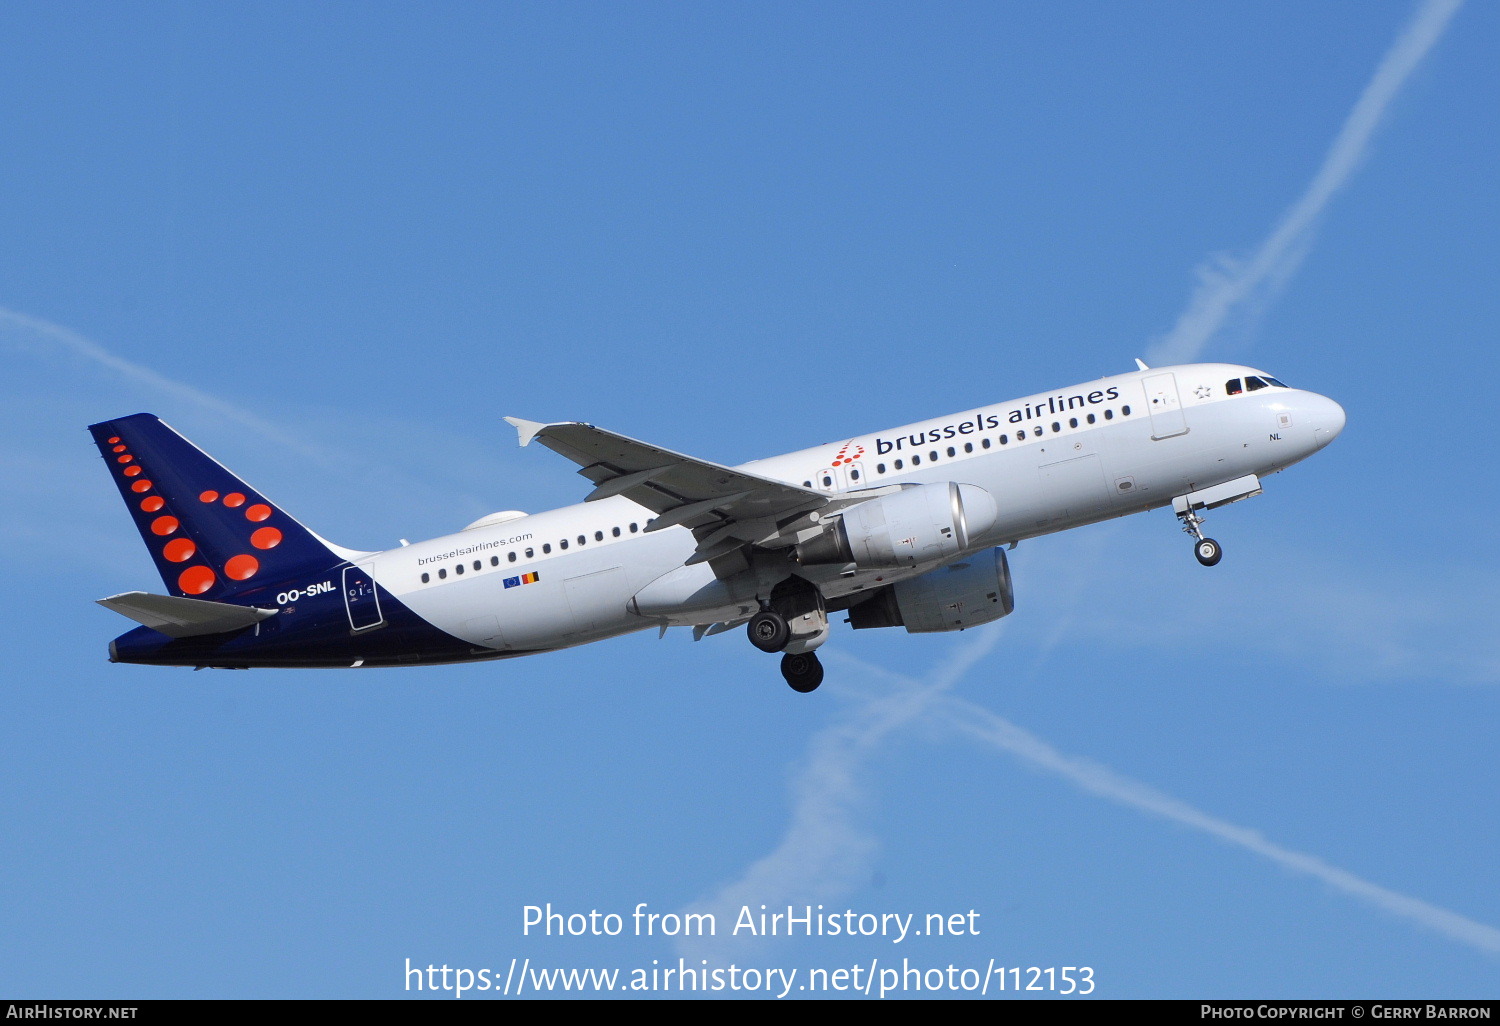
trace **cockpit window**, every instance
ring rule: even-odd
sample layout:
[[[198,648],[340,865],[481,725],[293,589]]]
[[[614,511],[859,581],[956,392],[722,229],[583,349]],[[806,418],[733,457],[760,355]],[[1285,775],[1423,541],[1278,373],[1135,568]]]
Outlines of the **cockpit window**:
[[[1241,381],[1238,377],[1226,382],[1225,389],[1227,395],[1235,395],[1239,394],[1243,391]]]
[[[1264,379],[1270,384],[1279,387],[1288,388],[1288,386],[1278,379],[1268,376]]]
[[[1254,391],[1268,387],[1265,381],[1258,377],[1250,376],[1245,379],[1246,384],[1248,391]]]

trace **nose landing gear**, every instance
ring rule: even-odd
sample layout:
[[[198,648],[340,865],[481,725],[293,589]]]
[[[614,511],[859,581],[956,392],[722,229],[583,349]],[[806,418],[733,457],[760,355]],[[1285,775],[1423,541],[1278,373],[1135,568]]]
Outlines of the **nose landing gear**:
[[[1214,566],[1221,560],[1223,553],[1222,546],[1215,540],[1204,536],[1201,528],[1204,518],[1198,515],[1191,507],[1177,514],[1183,525],[1183,530],[1195,537],[1194,554],[1200,564],[1207,567]]]

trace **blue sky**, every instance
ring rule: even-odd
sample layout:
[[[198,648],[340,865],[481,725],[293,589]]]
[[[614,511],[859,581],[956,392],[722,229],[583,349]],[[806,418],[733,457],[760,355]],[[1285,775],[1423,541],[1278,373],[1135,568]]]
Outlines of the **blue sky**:
[[[899,5],[24,5],[6,13],[12,55],[0,70],[0,396],[4,396],[6,739],[0,753],[0,994],[32,997],[384,997],[404,995],[403,963],[647,968],[685,958],[804,969],[910,958],[918,965],[1090,965],[1102,997],[1494,997],[1500,977],[1495,724],[1500,704],[1492,403],[1500,270],[1495,6],[1295,3]],[[822,691],[799,697],[738,633],[692,643],[684,630],[492,665],[393,671],[201,673],[106,664],[105,645],[128,624],[91,600],[159,583],[88,443],[86,423],[143,410],[157,413],[333,541],[366,549],[448,532],[493,509],[545,509],[583,496],[571,464],[516,444],[501,416],[584,420],[721,462],[737,462],[1130,369],[1134,357],[1182,342],[1183,314],[1232,295],[1191,351],[1255,365],[1342,402],[1350,423],[1335,445],[1209,521],[1227,556],[1205,571],[1165,510],[1027,543],[1012,553],[1018,610],[994,628],[944,637],[835,630]],[[740,901],[881,913],[979,912],[979,936],[908,941],[524,937],[522,908],[678,911]],[[1332,187],[1276,246],[1380,67],[1425,25],[1431,42],[1385,93]]]

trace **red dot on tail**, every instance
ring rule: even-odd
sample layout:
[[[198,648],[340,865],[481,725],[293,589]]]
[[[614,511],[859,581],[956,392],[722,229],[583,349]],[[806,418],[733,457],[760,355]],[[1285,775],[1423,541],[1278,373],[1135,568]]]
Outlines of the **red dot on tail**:
[[[273,527],[264,527],[253,532],[251,536],[251,542],[254,547],[265,550],[273,548],[282,541],[283,536],[281,531]]]
[[[256,504],[249,507],[245,512],[246,518],[257,523],[267,519],[271,516],[272,510],[268,505],[262,504]]]
[[[108,438],[107,443],[112,445],[120,442],[122,439],[118,436]]]
[[[210,566],[198,565],[187,568],[179,575],[178,582],[180,589],[189,594],[203,594],[215,584],[216,576]]]
[[[112,451],[117,453],[126,452],[126,446],[122,445],[116,445]]]
[[[225,564],[225,575],[235,580],[246,580],[255,574],[259,568],[259,561],[253,556],[246,554],[232,556]]]
[[[223,501],[226,506],[233,508],[238,507],[244,504],[246,500],[245,496],[240,493],[234,492],[225,495]]]
[[[159,511],[165,504],[164,499],[159,496],[149,496],[140,502],[140,508],[144,511],[149,513]]]
[[[126,454],[117,457],[117,462],[123,464],[132,462],[134,459],[134,455]]]
[[[212,490],[208,490],[201,492],[199,497],[201,502],[208,503],[215,502],[219,497],[219,492]]]
[[[151,522],[151,528],[152,532],[160,536],[168,535],[176,531],[179,526],[179,522],[177,518],[170,516],[160,516]]]
[[[184,562],[196,553],[196,546],[191,540],[184,538],[177,538],[167,543],[163,550],[163,554],[166,559],[173,562]]]
[[[124,473],[127,477],[133,477],[138,475],[142,472],[142,468],[138,466],[130,466],[125,468]]]
[[[142,479],[133,483],[131,487],[133,492],[141,493],[150,490],[154,483],[148,479]]]

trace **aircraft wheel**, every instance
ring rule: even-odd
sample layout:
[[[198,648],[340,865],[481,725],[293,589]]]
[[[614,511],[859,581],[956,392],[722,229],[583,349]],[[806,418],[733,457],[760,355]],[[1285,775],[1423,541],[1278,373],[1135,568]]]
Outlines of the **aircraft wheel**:
[[[814,652],[783,656],[781,668],[784,677],[791,688],[800,693],[809,693],[818,688],[824,678],[824,670]]]
[[[1205,538],[1198,541],[1195,546],[1195,555],[1200,564],[1207,566],[1214,566],[1222,559],[1222,547],[1213,539]]]
[[[775,611],[763,610],[752,617],[748,623],[747,632],[751,643],[764,652],[773,653],[783,650],[790,641],[790,628],[785,618]]]

